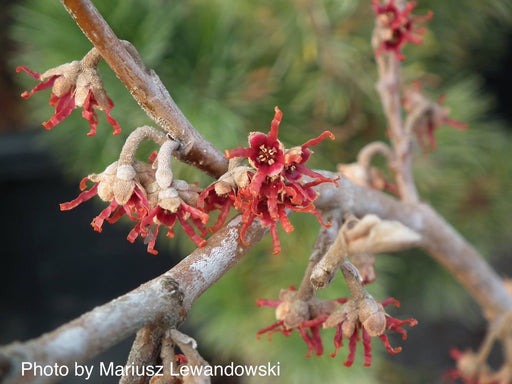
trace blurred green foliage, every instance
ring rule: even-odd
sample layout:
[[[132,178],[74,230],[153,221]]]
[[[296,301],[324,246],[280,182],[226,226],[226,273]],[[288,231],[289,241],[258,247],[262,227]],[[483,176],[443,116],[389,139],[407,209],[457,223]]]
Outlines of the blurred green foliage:
[[[285,112],[280,135],[287,148],[299,144],[329,128],[338,140],[319,144],[310,166],[332,170],[337,162],[352,162],[362,145],[376,139],[385,139],[386,125],[375,89],[376,73],[370,41],[374,18],[369,1],[345,0],[268,0],[254,1],[232,0],[114,0],[97,2],[97,7],[120,38],[133,42],[148,67],[155,69],[186,116],[206,138],[222,150],[245,145],[248,131],[268,131],[275,104]],[[510,138],[499,120],[492,118],[493,98],[484,92],[482,79],[473,66],[493,68],[506,46],[505,33],[512,19],[512,1],[468,0],[461,2],[430,0],[421,2],[414,13],[421,15],[431,8],[435,13],[421,46],[408,45],[405,49],[404,81],[422,80],[426,92],[434,99],[444,93],[453,118],[470,124],[466,133],[445,126],[436,132],[439,150],[427,154],[416,148],[415,172],[421,195],[488,256],[499,253],[510,241],[507,231],[512,227],[512,203],[508,193],[512,187],[512,163],[509,159]],[[268,239],[200,299],[191,311],[190,322],[198,327],[200,346],[219,359],[236,359],[251,362],[281,361],[280,383],[334,382],[371,383],[376,370],[363,369],[360,355],[352,369],[343,368],[344,351],[334,360],[328,356],[331,346],[326,339],[326,356],[304,360],[307,349],[296,333],[288,338],[275,334],[273,342],[256,341],[255,332],[275,321],[271,309],[256,309],[256,298],[276,299],[280,288],[299,284],[318,226],[316,219],[297,215],[291,219],[297,230],[290,236],[281,233],[283,253],[272,257]],[[468,297],[449,274],[419,252],[378,256],[379,278],[369,291],[382,300],[390,293],[404,301],[405,312],[426,319],[456,318],[467,323],[476,318]],[[120,137],[113,136],[103,116],[96,137],[87,139],[88,126],[77,111],[53,130],[40,135],[42,141],[56,153],[65,170],[75,177],[99,171],[117,158],[125,136],[135,127],[151,123],[104,63],[101,68],[107,90],[116,105],[112,112],[124,130]],[[81,57],[92,47],[57,1],[32,0],[21,2],[12,9],[15,20],[11,36],[18,45],[12,66],[26,65],[38,72]],[[25,103],[32,122],[46,121],[53,111],[47,104],[49,95],[37,94]],[[176,165],[178,176],[205,185],[211,181],[188,167]],[[324,295],[335,297],[346,294],[340,278]],[[33,80],[20,73],[19,80],[25,90],[34,86]],[[145,158],[153,148],[147,146],[140,153]],[[381,364],[377,352],[373,364]]]

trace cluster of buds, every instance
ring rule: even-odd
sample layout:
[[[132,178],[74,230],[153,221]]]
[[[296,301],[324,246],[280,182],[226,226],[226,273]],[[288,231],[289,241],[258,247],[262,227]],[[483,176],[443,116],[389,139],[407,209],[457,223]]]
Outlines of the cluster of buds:
[[[305,357],[311,357],[313,350],[317,356],[323,355],[323,346],[320,331],[322,325],[333,311],[342,303],[346,302],[346,299],[324,300],[312,297],[306,297],[302,298],[298,291],[291,287],[289,289],[280,291],[279,300],[274,301],[261,299],[257,301],[257,306],[276,307],[275,311],[277,322],[267,328],[260,330],[257,334],[258,340],[261,335],[266,333],[270,341],[270,336],[275,333],[279,332],[287,336],[291,334],[293,330],[297,330],[307,345],[309,352]]]
[[[335,349],[331,356],[335,357],[343,343],[343,339],[348,340],[349,351],[345,366],[351,366],[354,361],[358,341],[362,340],[364,351],[364,366],[370,366],[372,359],[372,350],[371,341],[374,336],[380,338],[389,353],[395,354],[401,351],[401,347],[394,348],[390,345],[386,331],[392,331],[401,334],[403,339],[407,339],[407,333],[403,326],[408,324],[411,328],[418,323],[415,319],[398,320],[385,313],[384,307],[392,304],[398,308],[399,302],[391,297],[379,303],[366,291],[365,285],[375,281],[374,259],[373,255],[362,250],[386,251],[400,248],[403,244],[418,241],[419,237],[396,222],[386,222],[373,215],[368,215],[361,219],[346,214],[343,225],[334,219],[332,227],[321,230],[313,249],[305,275],[298,290],[281,291],[279,301],[258,300],[258,306],[276,307],[276,323],[258,332],[258,337],[265,333],[272,334],[278,332],[289,336],[295,328],[301,335],[309,349],[308,358],[314,350],[317,356],[323,354],[323,345],[320,333],[322,329],[335,328],[334,345]],[[334,300],[321,300],[314,297],[317,289],[326,288],[333,280],[338,270],[341,270],[351,294],[351,298],[341,298]]]
[[[449,125],[460,130],[465,130],[467,125],[449,118],[450,109],[442,105],[445,99],[444,94],[440,96],[437,102],[433,102],[424,96],[421,89],[421,84],[415,81],[411,86],[406,89],[404,93],[403,104],[404,108],[407,113],[406,126],[407,134],[415,133],[421,147],[427,152],[429,144],[432,151],[436,151],[437,145],[434,135],[434,131],[438,128],[444,125]],[[428,141],[428,145],[425,141],[425,137]]]
[[[107,95],[97,66],[102,57],[94,47],[79,61],[73,61],[48,70],[42,73],[36,72],[22,65],[16,69],[17,72],[24,71],[40,83],[29,92],[23,92],[21,96],[29,99],[35,92],[52,88],[49,104],[55,108],[54,115],[42,125],[49,130],[68,117],[75,108],[83,108],[82,115],[89,123],[90,129],[88,136],[95,135],[98,122],[98,116],[94,109],[105,111],[107,122],[113,126],[114,134],[119,134],[121,130],[120,126],[110,113],[114,105],[112,101]]]
[[[396,332],[401,334],[404,341],[407,337],[407,331],[401,327],[407,323],[410,327],[417,325],[417,321],[414,319],[399,320],[390,316],[385,312],[384,307],[393,303],[398,308],[399,302],[393,298],[389,298],[381,302],[377,302],[372,296],[366,293],[364,297],[357,300],[353,298],[349,300],[341,307],[330,315],[325,321],[323,325],[324,328],[336,327],[336,333],[334,338],[335,352],[330,355],[334,358],[337,355],[339,348],[343,346],[342,339],[349,339],[349,353],[346,362],[343,364],[348,367],[352,365],[355,357],[357,342],[362,339],[364,351],[364,366],[370,366],[372,359],[372,350],[371,341],[372,337],[377,337],[381,339],[390,354],[396,354],[401,351],[401,347],[393,348],[390,344],[387,336],[384,332],[388,330]]]
[[[422,35],[427,31],[423,28],[416,28],[414,24],[427,21],[431,19],[433,15],[431,11],[426,16],[418,17],[412,17],[411,13],[418,3],[414,2],[406,2],[398,0],[399,4],[397,5],[395,0],[388,0],[385,5],[381,4],[381,0],[373,0],[373,7],[376,14],[376,26],[373,37],[373,45],[377,55],[381,55],[384,50],[395,54],[397,59],[401,61],[406,59],[401,50],[408,41],[417,44],[422,44],[422,39],[417,35]]]
[[[178,220],[184,230],[194,243],[200,247],[206,244],[204,237],[207,232],[205,225],[209,215],[197,208],[197,202],[201,189],[193,184],[189,184],[182,180],[174,179],[170,165],[171,153],[177,148],[178,143],[171,139],[167,140],[159,136],[149,127],[142,127],[133,132],[127,140],[119,161],[112,164],[106,168],[104,172],[90,175],[81,182],[80,187],[83,192],[73,201],[61,204],[61,210],[69,210],[97,195],[109,205],[90,223],[96,231],[101,232],[104,221],[111,223],[115,222],[125,215],[137,223],[126,238],[132,242],[139,236],[145,239],[148,245],[147,249],[149,253],[158,254],[154,248],[159,228],[162,224],[167,230],[167,236],[172,238],[174,234],[174,226]],[[134,151],[141,140],[151,134],[157,137],[162,144],[155,163],[146,163],[134,160]],[[88,190],[85,190],[88,179],[95,184]],[[194,226],[198,230],[199,234],[194,230]]]
[[[382,340],[388,352],[394,354],[401,352],[401,347],[393,348],[390,344],[387,336],[384,332],[388,330],[400,333],[403,339],[407,339],[407,332],[402,327],[405,323],[412,327],[418,323],[415,319],[398,320],[390,316],[385,312],[383,307],[392,304],[399,307],[399,302],[392,298],[387,299],[381,303],[377,302],[367,293],[364,298],[353,299],[341,298],[334,300],[322,300],[317,298],[301,299],[293,289],[281,290],[279,301],[258,300],[258,306],[276,307],[276,316],[277,322],[270,326],[261,330],[257,333],[258,339],[265,333],[269,335],[279,332],[288,337],[296,329],[308,346],[308,358],[314,351],[317,356],[323,355],[324,349],[320,331],[327,328],[337,327],[334,339],[335,352],[331,353],[331,357],[335,357],[343,345],[342,340],[349,339],[349,354],[344,365],[348,367],[353,364],[355,356],[357,343],[362,335],[364,351],[364,366],[370,366],[372,358],[371,351],[371,337],[378,337]]]
[[[230,159],[239,158],[247,158],[251,167],[241,166],[232,168],[228,173],[212,186],[206,189],[201,199],[201,204],[207,212],[212,209],[221,209],[220,221],[225,219],[226,206],[233,206],[242,212],[242,220],[244,224],[240,233],[242,242],[245,242],[244,236],[248,228],[257,217],[263,227],[269,227],[273,240],[274,255],[280,253],[280,244],[277,232],[278,221],[287,233],[291,232],[293,228],[287,217],[287,210],[302,212],[308,212],[316,215],[322,225],[326,225],[322,220],[314,205],[318,195],[312,188],[320,183],[337,181],[325,177],[309,169],[305,164],[312,152],[309,147],[318,144],[327,137],[334,139],[333,134],[327,131],[302,145],[287,150],[278,139],[278,129],[283,113],[276,107],[270,131],[268,135],[258,132],[251,133],[249,137],[249,148],[240,148],[225,151],[226,157]],[[309,181],[305,182],[303,176],[307,176]]]

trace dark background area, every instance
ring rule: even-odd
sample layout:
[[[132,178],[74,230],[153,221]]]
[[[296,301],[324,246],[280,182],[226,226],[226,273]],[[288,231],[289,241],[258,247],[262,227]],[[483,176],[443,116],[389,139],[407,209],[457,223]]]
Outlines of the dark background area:
[[[47,133],[41,128],[35,129],[24,118],[20,104],[22,100],[19,96],[22,90],[14,83],[12,70],[7,65],[9,54],[14,48],[6,36],[9,23],[7,8],[12,1],[0,2],[3,11],[0,17],[0,44],[3,48],[0,57],[0,159],[0,203],[2,207],[2,219],[1,230],[2,250],[0,318],[0,344],[29,339],[51,330],[91,309],[135,288],[140,284],[159,275],[171,267],[180,257],[163,246],[158,256],[147,255],[143,242],[129,243],[126,239],[129,227],[105,225],[101,235],[93,231],[89,224],[97,209],[94,202],[89,202],[78,209],[62,213],[57,205],[75,197],[79,192],[74,180],[67,179],[48,153],[37,144],[38,135]],[[396,359],[408,365],[422,364],[424,360],[436,365],[436,369],[444,368],[446,351],[459,340],[466,346],[477,346],[485,329],[472,331],[450,324],[434,322],[422,325],[422,332],[410,332],[407,353],[399,354]],[[484,75],[489,92],[497,95],[497,114],[512,122],[512,110],[510,97],[512,54],[508,50],[500,62],[486,63],[483,59],[475,63],[476,68]],[[130,344],[129,340],[96,359],[123,364]],[[438,351],[422,347],[433,337],[439,340]],[[500,265],[500,272],[511,274],[511,265]],[[511,41],[512,31],[506,31],[507,40]],[[100,262],[103,268],[96,268]],[[439,362],[434,358],[439,354]]]

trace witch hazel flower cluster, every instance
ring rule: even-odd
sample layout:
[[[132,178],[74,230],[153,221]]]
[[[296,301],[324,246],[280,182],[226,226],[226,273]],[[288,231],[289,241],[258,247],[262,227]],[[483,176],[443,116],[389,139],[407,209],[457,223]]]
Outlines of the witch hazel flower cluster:
[[[248,159],[250,167],[242,166],[231,168],[226,175],[213,185],[207,188],[200,199],[202,207],[208,212],[213,209],[221,209],[221,214],[215,227],[219,227],[225,219],[228,206],[232,206],[242,212],[243,226],[240,233],[241,241],[245,242],[244,237],[247,230],[257,217],[263,227],[270,227],[273,243],[274,254],[279,254],[281,249],[277,231],[278,222],[288,234],[294,229],[287,216],[287,210],[302,212],[308,212],[316,215],[322,225],[326,225],[322,220],[314,205],[317,195],[313,187],[321,183],[335,181],[309,169],[305,164],[312,153],[309,147],[316,145],[328,137],[334,139],[332,133],[325,131],[319,136],[300,146],[286,149],[277,136],[283,113],[275,106],[275,116],[271,123],[271,128],[268,134],[254,132],[249,135],[249,148],[242,147],[232,150],[225,150],[227,159],[244,158]]]
[[[64,64],[41,73],[36,72],[24,66],[17,67],[16,72],[24,71],[39,82],[31,91],[21,93],[23,98],[29,98],[37,92],[50,88],[52,89],[49,104],[55,108],[54,113],[48,121],[43,123],[44,127],[49,130],[64,120],[75,108],[83,108],[82,115],[89,123],[90,129],[88,136],[95,135],[98,122],[98,116],[95,110],[105,111],[108,123],[112,125],[115,134],[119,134],[121,129],[118,123],[111,115],[111,111],[114,105],[104,89],[103,82],[97,67],[101,57],[94,47],[82,60]]]
[[[400,320],[392,317],[385,312],[384,307],[392,304],[398,307],[400,303],[392,297],[379,303],[368,294],[362,299],[342,298],[331,300],[324,300],[313,297],[308,299],[301,299],[293,289],[280,291],[280,300],[274,301],[261,299],[257,301],[258,306],[275,307],[277,322],[257,332],[258,339],[264,334],[268,335],[270,341],[271,334],[280,333],[289,337],[295,329],[307,344],[308,350],[306,357],[311,357],[313,352],[320,357],[324,351],[324,347],[321,335],[321,331],[328,328],[336,328],[336,333],[333,340],[334,351],[329,355],[333,358],[337,356],[339,350],[343,345],[343,339],[348,340],[349,352],[344,365],[350,367],[354,362],[358,342],[362,340],[364,352],[364,366],[370,366],[372,361],[372,350],[371,341],[374,336],[380,338],[389,354],[396,354],[401,351],[401,347],[392,348],[385,331],[392,331],[401,334],[403,339],[407,339],[407,333],[403,325],[415,326],[418,322],[414,319]]]
[[[453,347],[450,351],[450,355],[456,362],[456,368],[446,371],[444,375],[443,375],[446,382],[455,383],[461,382],[467,384],[503,384],[510,383],[512,379],[512,371],[509,366],[505,363],[499,370],[495,370],[482,360],[481,356],[471,351],[472,350],[461,351]]]
[[[98,216],[94,218],[91,224],[96,231],[101,232],[104,222],[115,223],[124,215],[136,223],[126,238],[132,243],[139,237],[146,239],[148,253],[157,254],[155,243],[161,225],[167,230],[167,237],[174,237],[174,226],[178,221],[185,232],[196,245],[202,248],[206,243],[204,237],[207,233],[205,225],[208,221],[208,214],[197,208],[198,197],[202,189],[195,185],[174,178],[170,164],[172,153],[179,146],[177,142],[150,127],[140,127],[129,136],[121,153],[120,160],[107,167],[103,173],[90,175],[82,181],[80,187],[83,192],[73,201],[61,204],[61,210],[70,210],[96,195],[109,204]],[[162,146],[155,161],[147,163],[135,160],[134,153],[141,141],[150,137]],[[90,189],[86,190],[87,180],[94,183]]]
[[[230,160],[230,169],[214,183],[204,190],[197,186],[174,178],[171,166],[172,153],[179,148],[179,142],[151,127],[140,127],[133,131],[127,139],[117,162],[110,165],[102,173],[89,175],[81,184],[82,193],[74,200],[60,205],[62,210],[72,209],[96,195],[109,204],[91,223],[96,231],[101,232],[104,222],[114,223],[124,216],[137,223],[126,238],[133,243],[138,236],[146,240],[148,253],[156,254],[155,245],[157,235],[161,226],[166,228],[168,237],[174,237],[174,225],[179,222],[184,231],[198,247],[205,246],[208,232],[215,232],[222,227],[232,207],[242,212],[243,225],[240,232],[242,242],[248,228],[257,217],[263,226],[269,227],[273,238],[274,253],[280,253],[280,246],[277,234],[277,222],[281,223],[286,232],[294,230],[287,216],[287,210],[313,213],[324,224],[314,206],[317,195],[312,187],[324,182],[336,182],[311,170],[304,164],[312,153],[309,147],[317,144],[328,137],[333,138],[331,132],[326,132],[300,146],[286,150],[277,138],[278,128],[282,115],[277,106],[270,134],[252,133],[249,138],[250,148],[239,148],[225,153]],[[161,146],[156,156],[148,163],[135,160],[135,152],[143,140],[152,140]],[[212,210],[221,210],[216,223],[207,230],[206,225]],[[248,157],[250,166],[241,165],[244,157]],[[87,180],[95,183],[89,190],[86,185]],[[302,181],[305,176],[309,181]]]
[[[137,237],[146,238],[148,252],[152,254],[158,254],[154,247],[160,226],[166,227],[168,238],[174,237],[174,225],[179,222],[189,237],[199,246],[204,246],[207,242],[201,237],[207,233],[205,225],[208,220],[208,215],[195,207],[200,190],[195,184],[191,185],[184,181],[175,179],[167,188],[161,189],[155,181],[154,171],[148,163],[137,162],[133,168],[134,174],[130,180],[131,188],[123,188],[123,192],[115,194],[118,184],[125,184],[127,180],[122,178],[123,170],[117,163],[110,164],[103,173],[90,175],[82,181],[81,186],[82,193],[74,200],[60,205],[61,210],[70,210],[95,196],[110,204],[98,215],[94,218],[91,224],[96,231],[101,232],[105,221],[112,224],[118,221],[121,217],[126,216],[136,223],[126,238],[133,243]],[[94,183],[90,189],[86,190],[87,180]],[[199,234],[195,231],[194,227],[199,230]]]
[[[380,55],[384,52],[390,52],[394,54],[398,60],[403,61],[405,58],[401,51],[404,45],[408,42],[416,44],[422,44],[422,39],[419,35],[423,35],[427,30],[423,28],[416,28],[416,24],[430,20],[434,14],[430,11],[427,15],[420,17],[415,17],[411,16],[412,10],[417,6],[417,2],[406,2],[399,0],[389,0],[383,5],[380,0],[373,0],[373,6],[376,16],[376,27],[373,38],[373,44],[376,50],[376,54]]]
[[[386,230],[384,236],[375,235],[385,227],[391,228],[386,223],[371,217],[360,219],[351,214],[346,214],[343,223],[333,218],[333,225],[329,228],[322,228],[313,249],[305,275],[298,290],[290,289],[281,292],[277,301],[258,300],[258,306],[275,307],[277,322],[257,333],[258,338],[263,334],[271,335],[277,332],[289,337],[294,330],[298,331],[308,347],[308,358],[314,351],[318,357],[323,354],[324,348],[321,334],[324,329],[335,328],[334,347],[331,357],[335,357],[342,346],[344,340],[348,340],[348,355],[344,365],[351,366],[354,362],[358,342],[362,341],[364,354],[364,366],[370,366],[372,361],[372,338],[378,337],[391,355],[401,352],[401,347],[392,348],[386,331],[397,332],[405,341],[408,332],[402,326],[412,327],[418,324],[414,318],[399,320],[387,314],[384,308],[392,304],[397,308],[401,304],[392,297],[380,302],[374,299],[366,290],[365,286],[373,282],[376,276],[373,265],[373,257],[361,256],[360,248],[388,250],[396,246],[396,241],[400,237],[401,228]],[[333,281],[337,271],[341,271],[350,292],[350,297],[331,300],[322,300],[315,297],[317,290],[327,288]],[[359,269],[350,261],[354,260]]]
[[[343,339],[349,339],[349,353],[346,362],[343,364],[348,367],[352,365],[355,359],[357,343],[362,340],[364,355],[364,366],[370,366],[372,361],[372,349],[371,342],[373,337],[378,337],[383,343],[387,351],[391,354],[396,354],[402,351],[401,347],[394,348],[390,345],[388,337],[384,332],[388,330],[401,334],[403,340],[407,339],[407,333],[403,326],[407,324],[411,327],[417,325],[417,320],[411,319],[400,320],[392,317],[385,312],[384,307],[392,304],[399,308],[400,303],[393,298],[389,298],[379,303],[367,293],[364,298],[359,300],[350,299],[339,309],[331,314],[326,320],[323,325],[324,328],[336,327],[336,333],[334,337],[335,352],[330,354],[333,358],[337,355],[339,348],[343,346]]]
[[[308,354],[306,357],[311,357],[313,352],[318,356],[323,354],[324,349],[320,333],[322,326],[333,311],[342,303],[346,302],[348,299],[323,300],[313,297],[306,298],[301,296],[299,292],[293,287],[291,287],[286,290],[281,290],[279,296],[279,300],[269,300],[261,299],[257,300],[257,306],[276,307],[276,318],[278,321],[270,326],[258,331],[257,338],[260,339],[261,335],[267,334],[269,341],[272,334],[279,333],[288,336],[292,334],[293,330],[297,330],[308,346]]]

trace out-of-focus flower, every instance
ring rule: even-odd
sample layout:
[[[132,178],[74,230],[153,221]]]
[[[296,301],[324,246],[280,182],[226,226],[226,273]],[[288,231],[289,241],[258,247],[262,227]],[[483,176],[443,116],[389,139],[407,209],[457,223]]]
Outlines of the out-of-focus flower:
[[[411,86],[406,89],[403,101],[404,108],[407,113],[406,123],[405,121],[407,131],[415,133],[421,147],[427,152],[429,144],[432,151],[437,150],[437,144],[434,135],[435,130],[444,125],[449,125],[460,130],[465,130],[468,126],[448,117],[450,109],[442,105],[444,101],[444,94],[439,98],[437,102],[432,102],[424,96],[421,90],[421,84],[415,81]],[[425,140],[426,137],[428,144]]]
[[[410,13],[416,6],[417,2],[407,2],[403,10],[396,5],[395,0],[389,0],[385,5],[381,4],[381,0],[373,0],[373,7],[376,14],[376,28],[374,34],[374,44],[377,56],[383,53],[381,51],[391,51],[396,55],[397,59],[402,61],[406,58],[400,51],[408,41],[417,44],[422,44],[422,39],[417,35],[422,35],[427,31],[423,28],[417,28],[414,24],[430,20],[434,14],[430,11],[426,16],[420,17],[412,17]]]
[[[509,383],[512,378],[510,370],[505,364],[503,369],[497,372],[493,370],[485,363],[479,361],[478,356],[470,350],[463,352],[453,347],[450,351],[450,357],[456,361],[456,368],[449,370],[444,373],[443,378],[454,384],[459,380],[466,384],[502,384]]]

